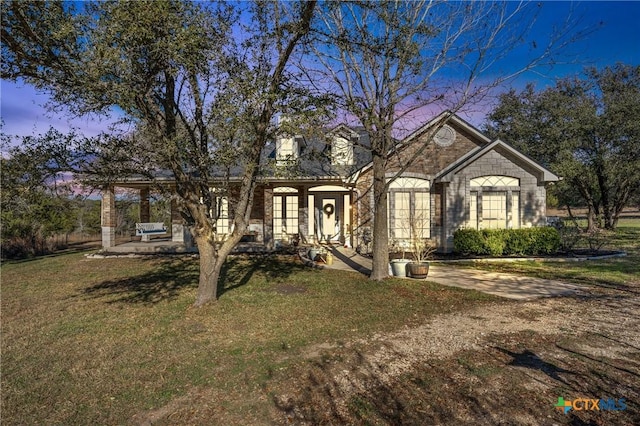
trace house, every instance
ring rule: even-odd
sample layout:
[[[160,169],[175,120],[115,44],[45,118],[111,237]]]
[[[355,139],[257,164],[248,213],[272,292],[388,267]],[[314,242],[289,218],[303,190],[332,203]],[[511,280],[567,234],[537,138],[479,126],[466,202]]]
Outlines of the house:
[[[407,240],[417,235],[435,240],[439,251],[451,251],[453,247],[453,233],[460,228],[518,228],[544,225],[546,220],[545,185],[560,179],[541,165],[501,140],[492,140],[458,116],[443,113],[415,131],[397,144],[387,167],[389,224],[389,239],[394,242]],[[266,166],[256,190],[251,218],[244,249],[272,249],[296,239],[305,243],[335,243],[361,248],[369,242],[372,217],[373,195],[370,189],[373,178],[368,136],[363,129],[340,125],[327,132],[324,138],[282,137],[265,152]],[[113,183],[103,194],[102,221],[104,250],[119,251],[115,243],[115,186],[136,189],[140,195],[140,222],[149,222],[149,193],[152,182],[129,177]],[[171,225],[171,241],[188,249],[190,241],[187,224],[172,204]],[[229,209],[234,208],[223,198],[219,198],[217,233],[223,235],[229,231]],[[167,176],[165,184],[171,186],[171,179]]]

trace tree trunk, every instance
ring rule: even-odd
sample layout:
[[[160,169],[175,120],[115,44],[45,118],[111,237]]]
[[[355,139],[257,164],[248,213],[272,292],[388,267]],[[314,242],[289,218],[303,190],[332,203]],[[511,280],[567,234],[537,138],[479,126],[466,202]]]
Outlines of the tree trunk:
[[[222,266],[225,260],[216,253],[215,246],[207,236],[201,236],[196,238],[199,254],[199,263],[200,269],[198,291],[194,306],[199,307],[211,301],[216,301],[218,294],[218,282]]]
[[[588,203],[587,222],[587,227],[586,231],[590,232],[594,231],[598,228],[597,223],[596,212],[594,207],[592,203]]]
[[[373,194],[374,200],[373,223],[373,264],[370,279],[378,281],[382,280],[388,277],[388,265],[389,261],[388,248],[388,226],[387,195],[385,177],[384,159],[378,153],[374,153],[373,164]]]

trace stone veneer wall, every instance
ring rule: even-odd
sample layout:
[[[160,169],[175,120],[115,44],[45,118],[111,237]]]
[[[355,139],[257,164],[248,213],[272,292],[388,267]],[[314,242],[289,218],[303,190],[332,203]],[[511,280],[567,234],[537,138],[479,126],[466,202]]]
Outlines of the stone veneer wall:
[[[538,178],[525,168],[525,164],[519,165],[495,150],[489,152],[456,174],[452,181],[444,184],[446,196],[445,204],[446,216],[445,223],[444,248],[447,252],[453,249],[453,233],[458,229],[465,226],[470,218],[469,203],[471,189],[470,180],[477,177],[489,175],[497,175],[514,177],[520,179],[520,227],[544,225],[546,217],[546,190],[543,182],[539,182]],[[482,188],[486,190],[500,190],[504,188]]]
[[[446,167],[480,146],[482,142],[477,141],[463,128],[452,122],[450,126],[456,131],[456,141],[448,147],[441,147],[432,142],[418,155],[418,152],[426,141],[426,135],[417,137],[416,141],[403,149],[389,160],[389,164],[386,175],[391,176],[410,158],[418,156],[404,174],[406,176],[430,179]],[[371,167],[359,177],[356,186],[358,195],[354,208],[353,228],[356,239],[355,246],[359,243],[358,239],[365,228],[372,228],[373,194],[371,189],[373,176]],[[439,209],[435,206],[440,206],[442,201],[442,189],[441,185],[435,186],[431,181],[431,236],[436,239],[438,245],[442,247],[442,227],[443,219],[436,216]]]

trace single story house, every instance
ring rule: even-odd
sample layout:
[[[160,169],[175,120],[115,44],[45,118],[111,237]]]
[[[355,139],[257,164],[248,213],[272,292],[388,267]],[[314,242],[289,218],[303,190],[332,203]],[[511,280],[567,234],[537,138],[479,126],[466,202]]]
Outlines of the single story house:
[[[491,139],[455,114],[434,135],[444,116],[445,112],[397,143],[386,170],[390,182],[388,195],[389,237],[392,243],[405,241],[416,236],[434,239],[439,251],[447,252],[453,249],[453,233],[460,228],[516,228],[545,225],[546,221],[546,184],[560,180],[557,176],[504,141]],[[298,137],[282,137],[265,150],[265,170],[257,186],[246,243],[255,248],[272,249],[295,240],[305,243],[332,243],[364,248],[370,241],[373,199],[371,187],[373,177],[368,135],[362,129],[340,125],[326,132],[325,139]],[[132,178],[115,181],[103,192],[102,215],[103,248],[108,251],[115,249],[115,187],[136,189],[140,195],[140,222],[149,222],[149,195],[153,182]],[[171,240],[176,244],[190,246],[189,227],[173,204],[171,218]],[[229,229],[229,210],[234,207],[221,197],[216,227],[218,234],[224,235]],[[168,175],[162,183],[170,187],[172,179]]]

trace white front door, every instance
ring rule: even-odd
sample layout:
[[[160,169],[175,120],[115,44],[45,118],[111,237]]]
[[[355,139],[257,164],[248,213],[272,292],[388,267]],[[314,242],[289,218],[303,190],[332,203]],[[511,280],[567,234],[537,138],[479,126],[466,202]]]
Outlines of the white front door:
[[[322,198],[322,229],[323,239],[329,240],[336,236],[339,232],[339,228],[337,228],[336,214],[338,213],[336,209],[336,202],[335,198]]]

